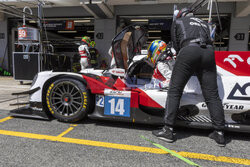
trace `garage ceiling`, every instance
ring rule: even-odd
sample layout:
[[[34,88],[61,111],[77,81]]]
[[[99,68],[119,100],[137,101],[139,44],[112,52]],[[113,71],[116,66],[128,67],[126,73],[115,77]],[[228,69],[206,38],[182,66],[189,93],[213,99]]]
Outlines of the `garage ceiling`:
[[[192,3],[196,1],[197,0],[106,0],[107,4],[112,5],[129,5],[129,4],[133,5],[138,4],[155,4],[172,3]],[[247,1],[249,0],[218,0],[218,2],[238,2]]]
[[[154,4],[173,3],[192,3],[196,1],[197,0],[92,0],[93,3],[99,2],[103,2],[107,4],[112,6],[115,5],[133,5],[138,4],[136,5],[143,4]],[[80,2],[82,1],[85,2],[89,2],[89,0],[44,0],[45,4],[49,7],[50,6],[58,6],[56,7],[65,6],[80,6]],[[36,6],[37,2],[37,0],[0,0],[1,3],[4,3],[8,5],[12,5],[18,7],[31,6]],[[246,2],[249,0],[218,0],[218,2]]]
[[[92,3],[98,5],[99,8],[103,10],[102,8],[106,8],[107,5],[112,12],[112,6],[121,5],[137,5],[154,4],[175,3],[192,3],[196,1],[197,0],[92,0]],[[75,6],[83,6],[85,10],[86,10],[93,15],[94,12],[94,14],[98,11],[88,11],[87,8],[90,8],[90,4],[89,6],[84,6],[85,4],[89,4],[90,0],[44,0],[45,4],[46,4],[45,7],[54,7]],[[236,2],[236,16],[247,16],[250,12],[250,0],[218,0],[218,2]],[[37,3],[37,0],[0,0],[0,3],[4,3],[4,4],[19,8],[23,8],[24,6],[35,7],[36,7]],[[101,6],[99,5],[102,4]]]

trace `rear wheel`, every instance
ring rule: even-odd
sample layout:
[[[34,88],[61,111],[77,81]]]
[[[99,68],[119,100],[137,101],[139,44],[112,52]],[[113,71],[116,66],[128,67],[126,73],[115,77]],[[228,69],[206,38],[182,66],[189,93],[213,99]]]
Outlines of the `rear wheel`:
[[[77,80],[68,78],[63,78],[65,79],[60,79],[55,81],[51,83],[47,90],[46,95],[46,100],[47,106],[52,115],[60,121],[65,122],[75,122],[80,120],[84,118],[86,115],[89,108],[90,100],[90,96],[89,92],[84,84]]]

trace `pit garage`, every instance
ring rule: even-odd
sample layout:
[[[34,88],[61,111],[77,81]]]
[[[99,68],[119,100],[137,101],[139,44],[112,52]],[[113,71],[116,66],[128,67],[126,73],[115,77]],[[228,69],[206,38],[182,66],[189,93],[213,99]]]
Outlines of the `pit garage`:
[[[129,2],[115,1],[79,1],[75,0],[70,3],[57,1],[46,1],[42,9],[42,13],[44,27],[43,31],[47,33],[42,33],[42,42],[48,53],[52,53],[56,56],[50,56],[42,60],[45,61],[39,70],[52,69],[58,69],[66,71],[72,71],[72,64],[77,61],[77,47],[79,46],[81,38],[86,35],[96,42],[96,48],[99,52],[100,56],[98,66],[104,68],[110,64],[110,57],[108,53],[111,43],[112,38],[125,26],[135,23],[139,23],[146,26],[149,30],[148,35],[148,43],[155,39],[161,39],[167,42],[170,40],[170,30],[172,13],[174,2],[148,1],[133,1]],[[238,2],[222,0],[220,3],[221,24],[223,25],[221,33],[218,27],[214,43],[217,51],[249,51],[249,33],[248,2],[244,0]],[[23,15],[22,11],[25,6],[29,7],[36,16],[38,12],[37,7],[38,3],[26,1],[21,2],[3,1],[1,5],[2,14],[1,15],[1,44],[1,67],[12,74],[14,69],[13,60],[13,52],[18,52],[21,48],[18,44],[18,39],[17,28],[23,25]],[[34,17],[29,17],[30,10],[26,10],[26,21],[27,26],[38,28],[37,21]],[[198,17],[204,20],[208,20],[208,10],[204,8],[197,13]],[[212,16],[213,22],[218,23],[215,10]],[[184,1],[177,4],[179,8],[186,5]],[[150,9],[153,4],[154,10]]]

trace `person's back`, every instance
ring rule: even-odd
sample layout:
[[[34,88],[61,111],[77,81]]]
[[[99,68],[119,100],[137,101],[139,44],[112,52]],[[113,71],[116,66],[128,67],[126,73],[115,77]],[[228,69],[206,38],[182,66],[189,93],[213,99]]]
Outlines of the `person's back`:
[[[204,21],[198,18],[192,16],[190,17],[182,17],[177,19],[173,24],[171,33],[171,37],[173,41],[175,49],[178,51],[182,48],[186,46],[191,42],[196,43],[203,44],[204,46],[209,44],[210,46],[212,43],[212,41],[210,39],[210,34],[208,24]]]

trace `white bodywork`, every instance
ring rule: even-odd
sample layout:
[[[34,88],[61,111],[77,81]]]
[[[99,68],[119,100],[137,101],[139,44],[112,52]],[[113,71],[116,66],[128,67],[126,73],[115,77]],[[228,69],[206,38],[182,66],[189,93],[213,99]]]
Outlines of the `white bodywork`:
[[[46,81],[53,77],[57,76],[58,75],[66,75],[75,76],[81,78],[83,78],[81,74],[68,72],[59,72],[46,71],[38,73],[37,79],[36,80],[33,84],[30,89],[34,89],[35,88],[40,87],[41,89],[34,93],[30,96],[30,102],[42,102],[42,95],[43,87]],[[86,69],[81,71],[83,72],[81,73],[91,73],[97,75],[102,75],[103,70]]]
[[[65,74],[77,76],[77,77],[82,78],[82,75],[80,74],[75,73],[59,72],[46,71],[42,72],[38,73],[38,74],[37,78],[35,82],[33,81],[34,82],[30,89],[36,89],[34,88],[40,87],[41,89],[37,91],[30,96],[30,102],[42,102],[42,95],[43,87],[46,81],[55,76],[63,74],[65,75]]]
[[[224,107],[225,112],[226,111],[238,111],[240,112],[250,110],[250,105],[249,100],[244,100],[230,99],[228,94],[232,93],[233,89],[234,89],[236,84],[240,84],[238,85],[243,88],[244,86],[245,85],[250,83],[250,77],[234,76],[218,76],[217,80],[219,93],[221,99]],[[197,106],[200,110],[207,110],[201,90],[197,77],[192,76],[184,89],[184,91],[180,105],[186,105],[193,104]],[[157,90],[151,89],[147,90],[147,89],[143,91],[150,96],[153,100],[163,107],[165,107],[167,95],[167,90]],[[238,90],[235,91],[234,96],[246,98],[250,98],[250,86],[245,89],[246,93],[246,95],[244,95]],[[238,107],[241,106],[241,108]]]

